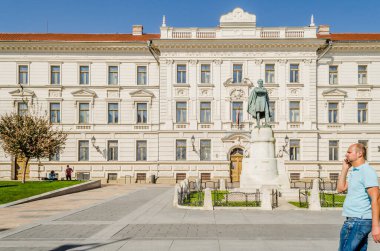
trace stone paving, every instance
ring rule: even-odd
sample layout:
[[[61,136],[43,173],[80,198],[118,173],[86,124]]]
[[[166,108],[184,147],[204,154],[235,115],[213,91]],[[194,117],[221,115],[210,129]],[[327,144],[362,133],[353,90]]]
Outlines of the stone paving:
[[[340,227],[343,221],[340,211],[335,210],[331,211],[311,212],[304,210],[277,210],[273,211],[247,210],[218,210],[210,211],[177,209],[172,207],[173,188],[162,185],[140,185],[136,186],[112,186],[76,194],[62,196],[60,200],[56,198],[41,201],[39,205],[45,203],[40,212],[34,202],[17,206],[16,211],[9,220],[28,211],[30,217],[39,213],[44,216],[37,218],[29,218],[29,224],[25,224],[24,219],[18,222],[20,226],[16,228],[11,228],[11,224],[2,222],[0,226],[7,226],[8,230],[0,231],[0,250],[155,250],[265,250],[337,250]],[[72,202],[78,199],[78,205],[71,208],[63,207],[59,213],[59,201]],[[380,244],[375,244],[370,240],[369,250],[380,250]],[[3,215],[8,211],[0,210],[0,217],[7,218]],[[78,198],[86,198],[85,202],[81,202]]]

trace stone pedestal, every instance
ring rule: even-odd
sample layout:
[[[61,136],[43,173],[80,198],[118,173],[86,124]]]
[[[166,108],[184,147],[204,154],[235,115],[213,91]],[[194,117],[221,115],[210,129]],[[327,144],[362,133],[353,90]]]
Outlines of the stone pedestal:
[[[251,133],[250,151],[249,157],[243,159],[241,176],[240,177],[240,190],[260,189],[264,185],[269,185],[278,186],[278,178],[279,178],[277,166],[277,160],[275,157],[275,149],[274,145],[275,141],[273,134],[272,128],[254,128]]]

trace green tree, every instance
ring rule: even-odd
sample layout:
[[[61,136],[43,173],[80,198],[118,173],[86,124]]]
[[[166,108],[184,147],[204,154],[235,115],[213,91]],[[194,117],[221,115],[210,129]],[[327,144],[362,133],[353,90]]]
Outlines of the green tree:
[[[2,115],[0,121],[0,138],[3,148],[6,153],[16,157],[20,157],[25,160],[25,164],[22,170],[22,183],[25,183],[25,179],[26,169],[31,158],[32,159],[36,159],[47,158],[52,155],[63,151],[67,136],[62,130],[54,127],[46,117],[28,114],[20,115],[14,113]]]

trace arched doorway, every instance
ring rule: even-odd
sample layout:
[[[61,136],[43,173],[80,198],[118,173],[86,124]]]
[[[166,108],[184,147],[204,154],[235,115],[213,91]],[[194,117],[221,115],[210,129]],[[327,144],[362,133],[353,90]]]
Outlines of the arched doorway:
[[[240,176],[242,168],[243,153],[244,153],[243,149],[239,148],[235,148],[231,151],[230,156],[230,172],[231,182],[240,182]]]

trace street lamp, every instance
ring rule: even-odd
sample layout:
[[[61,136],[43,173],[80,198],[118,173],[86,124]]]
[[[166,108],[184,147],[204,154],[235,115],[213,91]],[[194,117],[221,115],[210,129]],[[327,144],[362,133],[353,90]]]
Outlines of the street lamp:
[[[195,139],[194,135],[192,135],[191,140],[192,145],[193,149],[193,151],[196,151],[195,146]]]
[[[277,155],[277,157],[281,157],[282,159],[283,155],[284,152],[288,154],[287,150],[286,150],[289,143],[289,138],[286,134],[285,139],[285,144],[280,147],[283,149],[280,149]]]
[[[98,151],[99,151],[99,146],[97,146],[95,145],[96,141],[96,140],[95,136],[92,136],[91,141],[93,147]]]

